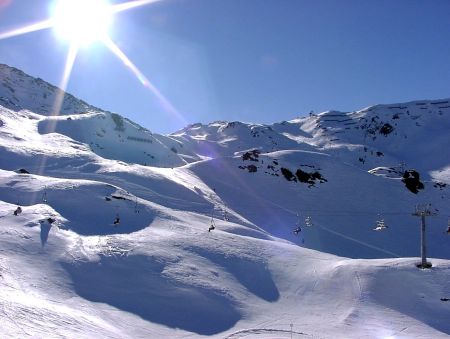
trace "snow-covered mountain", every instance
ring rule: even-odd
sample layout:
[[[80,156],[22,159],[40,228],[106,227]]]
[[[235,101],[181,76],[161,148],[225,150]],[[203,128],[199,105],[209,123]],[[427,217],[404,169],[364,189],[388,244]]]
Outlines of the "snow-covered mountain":
[[[166,136],[154,133],[119,115],[96,108],[65,93],[60,114],[55,114],[54,103],[61,90],[6,65],[0,65],[0,303],[4,314],[0,318],[0,333],[7,337],[59,337],[152,338],[169,337],[266,338],[301,337],[326,338],[445,337],[449,336],[450,292],[450,236],[445,232],[449,216],[450,190],[450,100],[422,101],[389,105],[379,105],[348,113],[331,111],[270,125],[219,121],[207,125],[195,124]],[[423,272],[414,266],[420,251],[419,218],[412,215],[417,204],[431,204],[435,216],[427,218],[428,253],[434,268]],[[380,233],[372,230],[382,218],[388,228]]]

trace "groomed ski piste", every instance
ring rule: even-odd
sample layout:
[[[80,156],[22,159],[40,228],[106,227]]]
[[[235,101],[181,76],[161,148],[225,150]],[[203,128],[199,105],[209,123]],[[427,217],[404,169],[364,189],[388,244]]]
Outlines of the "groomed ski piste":
[[[266,126],[239,122],[216,122],[208,125],[196,124],[167,136],[156,134],[116,114],[99,109],[66,95],[61,115],[53,117],[51,101],[58,89],[2,64],[0,76],[0,335],[7,338],[297,338],[447,338],[450,334],[450,236],[446,232],[449,214],[450,155],[443,151],[450,145],[448,100],[418,101],[404,104],[380,105],[352,113],[328,112]],[[427,217],[428,259],[434,266],[424,271],[416,267],[420,253],[420,219],[412,215],[417,204],[431,204],[434,216]],[[423,187],[402,176],[412,169],[418,173]],[[382,231],[373,230],[381,218],[388,227]]]

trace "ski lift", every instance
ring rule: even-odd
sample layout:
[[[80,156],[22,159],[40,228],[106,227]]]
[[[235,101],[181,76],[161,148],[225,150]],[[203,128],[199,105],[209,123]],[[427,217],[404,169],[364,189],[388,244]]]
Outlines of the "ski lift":
[[[43,203],[47,203],[47,195],[46,188],[45,186],[44,192],[42,196],[42,201]]]
[[[210,232],[215,229],[215,225],[213,217],[211,219],[210,227],[208,228],[208,232]]]
[[[300,217],[298,213],[297,214],[297,219],[298,219],[296,224],[296,228],[293,231],[294,235],[298,236],[298,235],[302,230],[300,224]]]
[[[210,225],[208,229],[208,232],[210,232],[216,228],[215,226],[214,217],[214,206],[213,209],[211,213],[211,216]]]
[[[228,209],[224,208],[223,219],[225,221],[229,221],[228,212],[227,214],[227,210]]]
[[[311,227],[315,224],[313,224],[311,216],[308,215],[305,219],[305,224],[307,227]]]
[[[383,218],[379,215],[379,217],[377,221],[376,220],[376,225],[374,229],[372,230],[377,231],[382,231],[388,228],[388,227],[385,222]]]
[[[116,216],[114,222],[113,221],[114,226],[117,226],[120,222],[120,218],[119,214],[116,214]]]
[[[446,232],[448,234],[450,234],[450,217],[448,220],[448,224]]]
[[[139,213],[140,212],[138,206],[137,197],[135,197],[135,202],[134,211],[135,213]]]

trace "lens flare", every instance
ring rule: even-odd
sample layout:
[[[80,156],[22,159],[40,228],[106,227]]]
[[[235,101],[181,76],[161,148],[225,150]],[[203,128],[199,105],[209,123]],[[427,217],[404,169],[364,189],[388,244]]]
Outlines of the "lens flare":
[[[169,113],[173,116],[179,121],[186,123],[186,121],[183,117],[178,111],[168,100],[145,76],[131,61],[119,47],[109,38],[104,38],[103,41],[106,46],[123,62],[125,66],[131,70],[144,87],[148,88],[157,98],[164,110]]]
[[[157,2],[162,1],[160,0],[135,0],[137,1],[125,2],[127,3],[118,4],[111,6],[113,13],[121,12],[127,10]]]
[[[111,7],[105,0],[59,0],[56,4],[54,8],[53,18],[54,22],[53,27],[57,33],[62,39],[77,43],[81,45],[86,45],[100,40],[107,35],[112,22],[112,13]]]
[[[41,30],[46,29],[53,27],[53,20],[46,20],[36,23],[32,24],[3,33],[0,33],[0,40],[1,40],[18,36],[25,34],[30,33]]]
[[[68,84],[73,67],[78,51],[78,45],[75,43],[71,43],[66,60],[64,71],[59,88],[61,89],[56,96],[55,102],[52,111],[52,116],[56,116],[60,114],[60,112],[64,99],[65,92]]]
[[[114,15],[121,12],[157,2],[162,0],[136,0],[113,5],[109,4],[107,0],[55,0],[52,12],[52,18],[6,32],[0,33],[0,40],[10,38],[44,29],[53,28],[57,34],[61,38],[70,42],[70,47],[62,80],[60,87],[63,91],[56,97],[52,113],[52,115],[59,115],[65,92],[79,47],[88,45],[93,42],[98,41],[103,43],[123,62],[125,66],[131,70],[144,87],[148,88],[157,98],[159,102],[165,111],[184,124],[188,123],[172,104],[167,99],[146,77],[130,60],[111,39],[108,35],[108,31],[112,23]]]

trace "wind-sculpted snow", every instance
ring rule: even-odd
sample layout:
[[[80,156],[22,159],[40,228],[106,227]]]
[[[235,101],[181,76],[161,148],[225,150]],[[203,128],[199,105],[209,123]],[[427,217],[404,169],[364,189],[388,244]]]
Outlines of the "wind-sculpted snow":
[[[202,248],[193,248],[192,251],[202,256],[219,266],[224,268],[229,273],[251,293],[264,300],[271,302],[276,302],[279,298],[279,292],[272,278],[266,263],[257,258],[246,258],[241,255],[237,256],[227,254],[214,251],[209,251]]]

